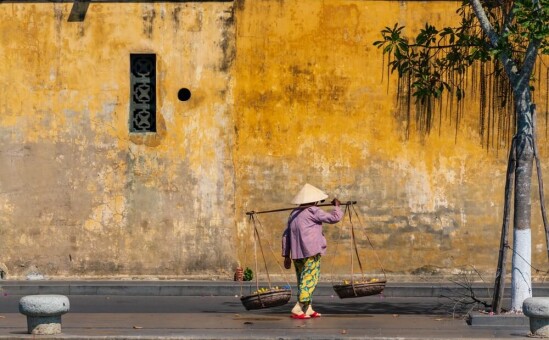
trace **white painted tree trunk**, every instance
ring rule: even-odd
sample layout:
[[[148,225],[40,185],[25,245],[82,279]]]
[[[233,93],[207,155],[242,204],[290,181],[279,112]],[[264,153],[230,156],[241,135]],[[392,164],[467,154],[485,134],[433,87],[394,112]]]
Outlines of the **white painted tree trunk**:
[[[532,296],[531,271],[531,228],[521,230],[514,228],[513,246],[514,252],[513,251],[512,261],[513,265],[512,272],[511,295],[512,299],[511,304],[511,311],[516,312],[522,312],[522,304],[525,299]]]
[[[517,117],[517,133],[515,137],[517,142],[516,156],[514,206],[514,220],[511,295],[511,312],[522,312],[522,306],[525,299],[532,296],[531,276],[531,187],[534,155],[533,142],[534,131],[531,95],[527,81],[519,81],[514,84],[514,94]]]
[[[515,172],[514,219],[514,232],[512,266],[512,278],[511,291],[512,296],[511,311],[522,312],[522,304],[525,299],[532,296],[531,281],[531,203],[530,198],[531,190],[530,186],[532,178],[534,121],[531,91],[529,86],[542,39],[532,38],[529,42],[521,65],[515,61],[511,48],[503,46],[503,53],[499,53],[499,58],[513,89],[517,119],[517,164]],[[494,48],[500,48],[500,41],[503,34],[508,31],[513,20],[507,20],[504,28],[499,32],[495,29],[485,11],[481,0],[471,0],[470,3],[481,26]]]

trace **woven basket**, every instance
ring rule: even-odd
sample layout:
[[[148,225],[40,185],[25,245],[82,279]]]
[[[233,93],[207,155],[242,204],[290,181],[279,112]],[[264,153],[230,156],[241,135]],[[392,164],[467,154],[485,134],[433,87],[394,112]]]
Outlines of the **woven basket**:
[[[386,284],[386,280],[382,280],[380,281],[374,282],[360,283],[350,284],[334,285],[333,288],[334,290],[341,299],[346,298],[350,298],[368,296],[380,294],[384,289]]]
[[[247,310],[267,308],[279,306],[286,304],[290,300],[291,296],[291,289],[280,289],[277,290],[261,293],[241,297],[241,301],[244,306]]]

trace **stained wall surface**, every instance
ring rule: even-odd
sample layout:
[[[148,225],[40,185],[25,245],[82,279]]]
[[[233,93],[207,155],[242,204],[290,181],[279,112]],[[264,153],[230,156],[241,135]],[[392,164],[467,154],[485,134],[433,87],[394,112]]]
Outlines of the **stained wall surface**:
[[[260,253],[247,212],[286,207],[305,181],[343,200],[358,200],[353,221],[365,271],[379,274],[379,261],[388,273],[412,277],[477,270],[493,275],[497,259],[507,156],[505,144],[485,148],[479,138],[477,105],[467,106],[457,129],[452,113],[443,112],[430,136],[412,132],[407,139],[397,108],[396,78],[388,77],[381,52],[373,44],[383,28],[398,22],[414,33],[428,21],[441,25],[456,24],[458,2],[272,0],[266,1],[223,1],[91,3],[75,21],[73,3],[12,2],[0,4],[0,90],[0,262],[12,278],[38,272],[49,277],[231,277],[237,262],[253,268]],[[131,53],[155,53],[157,60],[157,133],[141,134],[129,133],[130,84],[129,65]],[[345,275],[350,269],[349,217],[342,223],[324,228],[330,247],[324,263],[327,271]],[[259,215],[258,232],[269,269],[279,273],[279,244],[288,212]],[[546,267],[546,253],[537,197],[533,194],[533,265]],[[547,159],[546,133],[540,133],[541,162]],[[176,95],[180,88],[191,89],[191,100],[181,102]],[[539,125],[545,127],[545,112],[541,110]]]
[[[508,145],[495,143],[488,147],[481,142],[479,131],[479,108],[475,101],[464,107],[456,130],[456,106],[436,111],[435,127],[428,136],[423,136],[412,126],[407,139],[405,120],[398,109],[396,78],[387,76],[387,60],[372,42],[381,39],[380,30],[399,22],[410,36],[417,33],[427,21],[439,27],[458,24],[459,17],[454,14],[461,2],[353,1],[246,1],[237,12],[237,49],[235,94],[236,146],[237,210],[263,210],[287,205],[303,183],[308,182],[343,200],[358,200],[356,209],[361,221],[353,216],[363,263],[368,273],[381,271],[378,256],[385,270],[393,274],[419,275],[473,273],[477,270],[492,275],[497,264],[501,224]],[[350,223],[347,217],[339,227],[324,227],[329,246],[325,264],[327,273],[350,274]],[[534,264],[540,268],[547,267],[547,256],[536,186],[533,185],[532,221]],[[269,247],[279,254],[280,232],[286,220],[287,212],[259,216]],[[540,141],[542,164],[547,159],[546,118],[545,79],[536,97],[540,111]],[[240,245],[253,242],[246,232],[252,224],[237,215]],[[250,258],[250,251],[239,251],[240,258]],[[481,98],[471,89],[467,96]],[[372,252],[367,236],[375,247]],[[356,258],[353,270],[358,271]]]
[[[2,210],[0,221],[0,257],[11,277],[37,271],[46,276],[89,276],[112,277],[128,275],[179,275],[221,271],[232,264],[230,239],[234,225],[234,176],[232,155],[233,131],[231,86],[234,78],[230,71],[235,55],[233,2],[138,3],[134,2],[90,3],[81,20],[71,21],[74,3],[14,2],[1,4],[0,43],[1,100],[0,107],[0,199]],[[150,134],[129,134],[130,58],[131,53],[156,53],[157,132]],[[180,88],[190,88],[193,100],[181,102],[177,95]]]

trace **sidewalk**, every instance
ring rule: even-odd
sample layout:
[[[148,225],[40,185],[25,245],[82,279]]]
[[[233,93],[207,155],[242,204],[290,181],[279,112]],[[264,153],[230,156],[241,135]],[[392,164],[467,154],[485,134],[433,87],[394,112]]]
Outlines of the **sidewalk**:
[[[70,313],[63,317],[63,334],[55,336],[33,336],[24,333],[26,329],[25,319],[16,314],[7,314],[0,322],[0,339],[27,339],[32,338],[55,339],[411,339],[523,339],[527,339],[528,330],[524,328],[519,329],[511,327],[493,328],[474,328],[467,325],[463,320],[420,315],[416,316],[368,315],[349,314],[345,315],[323,315],[320,319],[310,320],[292,320],[285,314],[267,314],[255,312],[244,312],[237,314],[131,314],[127,313],[119,314],[102,313],[98,314],[86,314]]]
[[[433,339],[529,339],[527,324],[514,318],[512,322],[495,323],[478,326],[470,326],[464,317],[453,317],[440,306],[449,307],[449,296],[458,296],[464,291],[456,290],[456,285],[435,283],[411,284],[403,283],[387,284],[383,298],[379,296],[350,299],[340,299],[335,296],[330,283],[321,283],[315,295],[315,308],[323,313],[322,318],[311,320],[294,320],[288,317],[288,311],[294,303],[295,297],[288,305],[266,309],[246,311],[238,299],[241,291],[247,295],[246,289],[255,289],[255,282],[242,284],[229,281],[0,281],[4,297],[0,301],[0,339],[259,339]],[[66,294],[71,302],[71,312],[63,316],[63,333],[55,336],[32,336],[26,333],[26,318],[18,313],[15,307],[20,296],[33,294]],[[476,295],[481,298],[488,298],[490,288],[480,284],[473,287]],[[535,285],[534,296],[549,296],[549,285]]]

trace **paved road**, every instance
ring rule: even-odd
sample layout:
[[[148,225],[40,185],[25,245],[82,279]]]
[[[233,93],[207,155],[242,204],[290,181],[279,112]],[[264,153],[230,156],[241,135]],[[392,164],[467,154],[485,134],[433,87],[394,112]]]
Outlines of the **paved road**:
[[[326,315],[314,320],[291,320],[286,314],[274,313],[254,313],[241,314],[225,313],[200,314],[192,313],[151,314],[147,313],[122,314],[118,313],[77,313],[67,314],[63,319],[63,334],[55,339],[188,339],[415,339],[528,339],[526,330],[520,330],[504,328],[496,329],[481,329],[469,327],[461,320],[438,317],[406,315],[396,317],[387,314],[379,315]],[[15,314],[7,314],[0,324],[9,324],[0,328],[0,339],[27,339],[32,337],[24,333],[26,322]]]
[[[70,295],[71,312],[63,316],[63,334],[47,339],[446,339],[528,339],[528,328],[523,326],[471,327],[457,314],[453,316],[455,301],[446,298],[426,297],[402,298],[377,296],[343,300],[330,296],[315,297],[315,308],[324,314],[321,318],[312,320],[292,320],[287,313],[292,304],[263,310],[245,311],[237,296],[140,296]],[[18,313],[19,295],[0,296],[0,339],[27,339],[32,337],[26,333],[26,318]],[[462,305],[457,311],[464,314],[468,308]]]
[[[182,297],[174,296],[70,296],[70,313],[247,313],[239,298],[235,296],[205,296],[201,297],[187,296]],[[471,306],[460,305],[446,298],[383,298],[379,296],[357,298],[353,299],[341,299],[329,296],[315,297],[315,308],[325,313],[334,315],[357,314],[384,314],[415,315],[419,314],[454,317],[465,314]],[[21,296],[0,296],[0,313],[18,313],[18,303]],[[254,313],[264,314],[289,312],[293,304],[254,311]]]

